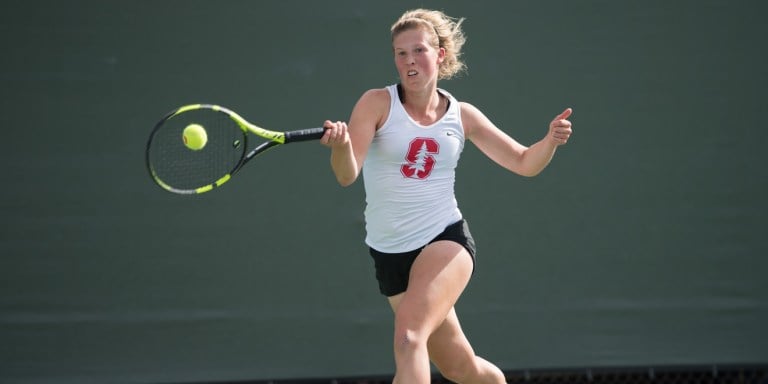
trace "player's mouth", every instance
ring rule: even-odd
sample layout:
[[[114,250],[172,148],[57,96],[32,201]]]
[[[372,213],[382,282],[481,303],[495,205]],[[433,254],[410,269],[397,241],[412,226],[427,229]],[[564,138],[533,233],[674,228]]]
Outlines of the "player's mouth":
[[[407,76],[412,77],[412,76],[416,76],[418,73],[418,72],[414,70],[410,70],[407,72]]]

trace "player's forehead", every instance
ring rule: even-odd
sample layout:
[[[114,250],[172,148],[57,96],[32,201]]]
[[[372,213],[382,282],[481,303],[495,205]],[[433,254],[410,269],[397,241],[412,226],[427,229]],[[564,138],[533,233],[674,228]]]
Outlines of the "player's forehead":
[[[415,46],[433,46],[435,45],[433,41],[437,38],[431,30],[421,25],[415,25],[411,27],[404,29],[393,35],[392,44],[394,50],[406,50]]]

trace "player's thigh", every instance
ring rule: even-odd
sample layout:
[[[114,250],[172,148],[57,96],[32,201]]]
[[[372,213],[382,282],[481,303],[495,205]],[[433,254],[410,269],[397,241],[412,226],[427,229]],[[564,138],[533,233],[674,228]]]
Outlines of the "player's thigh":
[[[410,272],[408,288],[398,300],[396,312],[396,322],[412,330],[426,330],[431,333],[441,324],[451,310],[468,283],[471,276],[474,265],[472,258],[464,247],[454,241],[437,241],[427,246],[415,260]]]

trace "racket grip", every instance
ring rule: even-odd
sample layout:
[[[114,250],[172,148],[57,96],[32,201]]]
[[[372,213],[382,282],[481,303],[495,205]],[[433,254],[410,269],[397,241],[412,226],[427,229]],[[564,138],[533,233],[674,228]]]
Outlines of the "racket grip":
[[[321,138],[325,132],[325,128],[321,127],[319,128],[314,128],[298,130],[291,131],[285,132],[285,143],[302,141],[317,140]]]

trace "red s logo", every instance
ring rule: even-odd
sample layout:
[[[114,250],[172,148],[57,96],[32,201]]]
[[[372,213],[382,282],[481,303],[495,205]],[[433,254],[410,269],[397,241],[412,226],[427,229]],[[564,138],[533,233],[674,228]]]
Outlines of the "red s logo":
[[[439,144],[434,138],[428,138],[418,137],[410,142],[409,149],[405,158],[408,163],[401,166],[401,172],[406,178],[425,179],[429,176],[436,162],[435,158],[432,155],[439,153]]]

